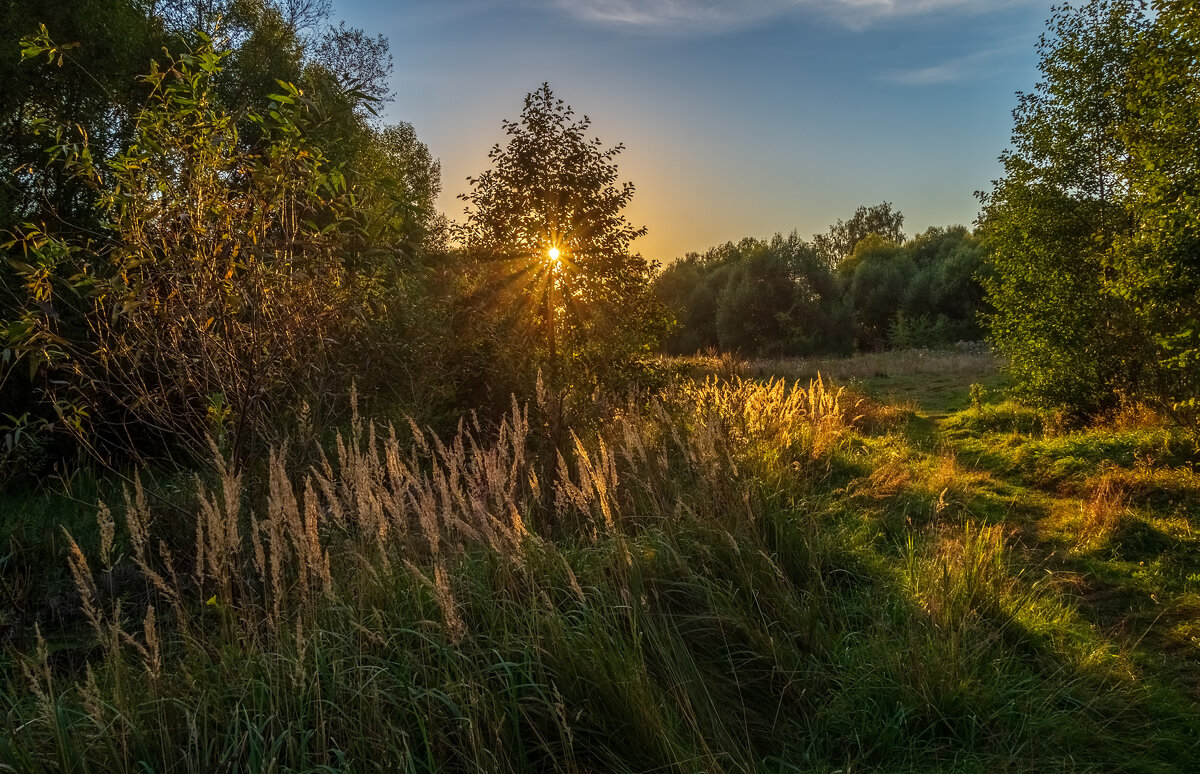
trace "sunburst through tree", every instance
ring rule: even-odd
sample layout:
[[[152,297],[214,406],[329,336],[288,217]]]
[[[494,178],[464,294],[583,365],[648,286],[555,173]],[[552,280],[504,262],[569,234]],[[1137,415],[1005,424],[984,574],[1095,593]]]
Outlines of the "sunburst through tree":
[[[520,319],[543,328],[541,358],[557,388],[626,382],[640,370],[662,330],[664,317],[648,288],[653,268],[641,255],[631,252],[630,244],[647,230],[630,224],[622,212],[634,195],[634,184],[619,181],[615,157],[624,149],[622,144],[607,148],[599,139],[588,137],[590,119],[580,118],[544,84],[526,97],[519,121],[503,121],[508,144],[494,146],[489,154],[493,167],[468,181],[472,191],[459,197],[468,202],[465,222],[457,227],[457,235],[469,259],[492,265],[494,278],[509,288],[525,309]]]

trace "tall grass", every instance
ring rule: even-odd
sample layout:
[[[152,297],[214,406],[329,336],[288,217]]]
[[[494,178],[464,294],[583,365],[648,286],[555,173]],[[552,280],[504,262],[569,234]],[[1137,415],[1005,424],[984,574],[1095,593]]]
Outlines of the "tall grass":
[[[856,409],[826,383],[743,382],[683,383],[653,401],[619,403],[597,430],[548,451],[538,407],[517,406],[492,433],[465,419],[452,439],[409,428],[380,427],[358,418],[310,470],[292,470],[287,448],[271,453],[259,482],[217,460],[217,478],[195,481],[194,524],[168,523],[135,484],[117,508],[99,507],[97,556],[71,546],[70,567],[94,645],[72,661],[41,640],[4,696],[0,761],[19,771],[803,771],[841,768],[899,770],[1083,770],[1184,755],[1160,740],[1128,660],[1060,634],[1079,630],[1070,612],[1011,570],[1006,536],[998,529],[964,525],[911,534],[900,563],[879,552],[870,513],[845,511],[845,499],[831,492],[831,464],[856,455]]]

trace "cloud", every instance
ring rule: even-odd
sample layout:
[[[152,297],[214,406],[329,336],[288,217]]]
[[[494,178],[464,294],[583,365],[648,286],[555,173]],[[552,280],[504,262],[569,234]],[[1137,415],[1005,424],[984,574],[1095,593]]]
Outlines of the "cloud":
[[[680,25],[697,28],[715,27],[719,28],[769,17],[786,11],[796,4],[791,0],[671,0],[558,0],[558,5],[584,20],[624,26],[669,27]]]
[[[996,10],[1002,7],[1027,3],[1033,0],[552,0],[554,4],[582,20],[616,26],[688,33],[710,33],[728,31],[776,18],[799,14],[818,15],[850,28],[865,28],[883,20],[953,10],[970,13]]]
[[[974,63],[967,62],[960,58],[929,67],[898,71],[883,75],[884,79],[904,85],[919,86],[933,85],[964,80],[974,73],[974,68],[969,66]]]
[[[1020,39],[1013,42],[981,50],[962,56],[950,58],[939,63],[923,67],[895,70],[881,75],[882,79],[903,85],[914,86],[928,86],[967,80],[977,77],[996,65],[1003,57],[1016,51],[1024,51],[1027,47],[1025,39]]]

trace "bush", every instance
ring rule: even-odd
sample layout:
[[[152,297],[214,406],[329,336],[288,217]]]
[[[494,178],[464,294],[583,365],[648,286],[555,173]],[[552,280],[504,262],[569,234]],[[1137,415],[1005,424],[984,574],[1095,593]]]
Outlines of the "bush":
[[[240,461],[272,439],[297,407],[322,402],[342,352],[364,333],[365,321],[388,286],[361,239],[346,178],[309,139],[312,106],[295,87],[283,83],[266,111],[247,115],[261,133],[262,145],[252,150],[240,138],[236,117],[220,105],[212,92],[228,55],[205,41],[196,50],[154,68],[144,79],[153,96],[138,116],[131,145],[106,163],[95,161],[85,138],[62,133],[51,153],[96,189],[112,230],[89,243],[59,237],[28,223],[10,246],[20,256],[12,260],[26,302],[4,330],[13,359],[4,370],[27,369],[33,380],[38,417],[48,426],[71,432],[92,452],[116,447],[128,455],[182,449],[193,455],[207,448],[210,435]],[[28,52],[56,51],[44,33],[27,44]]]

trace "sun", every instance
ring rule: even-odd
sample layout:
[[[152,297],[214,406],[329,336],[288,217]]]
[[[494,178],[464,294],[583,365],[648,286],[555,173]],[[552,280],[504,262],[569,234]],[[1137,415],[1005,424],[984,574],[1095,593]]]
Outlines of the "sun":
[[[552,247],[546,252],[551,262],[557,263],[559,262],[560,254],[560,250],[556,247]]]

